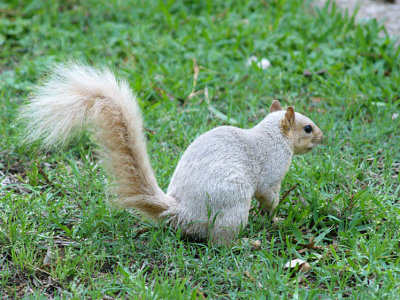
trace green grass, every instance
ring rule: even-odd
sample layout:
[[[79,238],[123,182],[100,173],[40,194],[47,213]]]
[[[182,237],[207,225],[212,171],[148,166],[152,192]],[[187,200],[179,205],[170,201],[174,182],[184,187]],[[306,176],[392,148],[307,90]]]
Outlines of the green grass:
[[[346,297],[383,299],[400,297],[399,233],[400,101],[399,49],[388,36],[380,37],[383,28],[374,21],[358,26],[350,16],[341,16],[335,8],[314,9],[302,1],[90,1],[14,1],[0,3],[0,179],[0,297],[8,297],[145,298],[174,299],[205,298],[337,298]],[[251,127],[264,117],[273,98],[312,118],[325,133],[326,143],[307,155],[296,157],[282,185],[282,194],[296,183],[296,188],[279,207],[278,216],[286,219],[275,227],[261,216],[254,202],[249,223],[241,236],[262,241],[261,250],[255,251],[245,242],[230,247],[191,243],[181,239],[179,233],[162,224],[158,225],[108,205],[107,177],[94,153],[96,148],[87,135],[75,140],[63,151],[44,153],[24,148],[16,137],[21,129],[15,123],[17,108],[23,103],[34,86],[53,64],[68,59],[84,60],[96,66],[107,65],[128,80],[141,99],[149,152],[160,186],[166,188],[180,156],[191,141],[207,130],[236,120],[241,128]],[[212,113],[203,93],[188,99],[193,87],[193,58],[200,67],[196,90],[208,89],[211,104],[223,115]],[[285,262],[295,258],[306,260],[313,268],[305,273],[284,269]],[[254,65],[246,68],[246,59],[253,55],[269,58],[272,66],[264,71]],[[65,249],[65,254],[49,267],[42,264],[48,249]],[[303,76],[305,69],[313,72],[313,77]],[[322,69],[327,70],[320,75],[314,73]]]

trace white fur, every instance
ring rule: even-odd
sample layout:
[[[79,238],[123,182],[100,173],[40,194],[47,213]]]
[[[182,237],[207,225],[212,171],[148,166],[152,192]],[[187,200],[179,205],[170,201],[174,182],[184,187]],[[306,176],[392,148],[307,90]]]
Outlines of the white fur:
[[[97,70],[84,65],[74,64],[70,66],[58,65],[44,84],[36,89],[29,104],[23,107],[20,114],[20,118],[28,121],[26,140],[29,142],[42,139],[42,146],[53,146],[54,144],[65,143],[72,133],[85,127],[89,116],[87,113],[87,106],[81,104],[83,100],[95,98],[99,96],[112,99],[117,102],[129,103],[131,111],[139,117],[140,115],[136,100],[125,80],[118,83],[114,75],[107,69]],[[139,132],[142,130],[141,126],[141,119],[137,124]],[[97,113],[93,112],[92,116]]]
[[[278,101],[274,101],[269,115],[252,129],[242,129],[228,126],[218,127],[198,137],[186,150],[176,168],[166,195],[158,186],[147,155],[143,136],[142,122],[136,100],[125,81],[118,82],[112,73],[106,69],[98,71],[86,66],[73,65],[68,67],[61,66],[56,69],[52,76],[37,92],[29,104],[22,109],[21,118],[27,121],[27,141],[42,139],[45,147],[65,142],[75,130],[83,129],[89,123],[97,126],[97,140],[104,150],[103,155],[108,162],[108,168],[116,179],[118,197],[115,201],[126,208],[135,208],[155,218],[166,217],[173,227],[181,229],[183,234],[197,238],[208,238],[217,243],[228,243],[234,239],[242,226],[246,226],[252,197],[256,197],[260,202],[264,210],[272,215],[279,201],[280,184],[289,168],[293,154],[308,152],[322,139],[322,133],[314,123],[306,117],[291,110],[285,113]],[[305,133],[304,128],[307,124],[313,127],[313,133]]]
[[[187,149],[180,160],[168,188],[167,194],[175,198],[178,205],[166,213],[175,216],[171,220],[172,224],[183,229],[182,233],[198,237],[206,237],[210,234],[213,241],[220,242],[232,240],[237,234],[241,227],[246,225],[252,197],[257,194],[259,200],[270,206],[275,202],[279,193],[280,184],[290,164],[293,151],[290,144],[283,136],[279,128],[279,121],[284,117],[284,111],[268,115],[258,126],[248,130],[231,127],[218,127],[202,135],[193,142]]]

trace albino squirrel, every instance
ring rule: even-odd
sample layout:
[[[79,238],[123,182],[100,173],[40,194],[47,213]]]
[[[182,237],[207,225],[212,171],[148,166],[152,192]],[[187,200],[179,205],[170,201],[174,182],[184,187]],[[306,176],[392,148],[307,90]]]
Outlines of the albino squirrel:
[[[143,132],[142,120],[136,98],[132,93],[126,81],[119,80],[107,69],[98,70],[83,65],[73,64],[69,66],[57,66],[46,82],[37,89],[29,104],[22,108],[20,116],[27,124],[26,142],[40,140],[45,148],[64,144],[75,131],[83,129],[89,125],[94,125],[96,140],[101,147],[101,154],[108,170],[115,179],[117,197],[115,201],[118,205],[130,209],[135,209],[155,219],[165,218],[172,227],[181,230],[182,235],[198,239],[209,239],[214,243],[228,243],[235,239],[242,226],[246,226],[253,195],[260,203],[264,212],[268,212],[272,217],[279,200],[280,184],[291,163],[292,156],[310,151],[322,140],[323,133],[310,119],[294,111],[293,106],[283,110],[279,102],[274,100],[270,108],[270,113],[257,125],[250,129],[242,129],[230,126],[218,127],[199,136],[187,149],[182,156],[171,179],[167,192],[165,194],[158,185],[148,157]]]

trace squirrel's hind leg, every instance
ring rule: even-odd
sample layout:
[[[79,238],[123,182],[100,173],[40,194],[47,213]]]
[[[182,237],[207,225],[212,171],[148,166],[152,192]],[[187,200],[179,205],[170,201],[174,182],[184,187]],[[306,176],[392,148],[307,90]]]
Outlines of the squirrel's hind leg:
[[[228,209],[229,208],[225,209],[223,214],[217,215],[214,222],[210,224],[209,231],[209,239],[212,244],[226,244],[228,245],[237,238],[240,231],[243,228],[247,225],[250,206],[246,204],[251,202],[246,200],[246,203],[241,203]]]

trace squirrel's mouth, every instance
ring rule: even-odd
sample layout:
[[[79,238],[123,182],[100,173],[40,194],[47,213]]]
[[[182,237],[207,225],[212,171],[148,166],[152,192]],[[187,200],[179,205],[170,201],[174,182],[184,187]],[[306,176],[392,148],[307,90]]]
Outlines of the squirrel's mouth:
[[[317,137],[312,139],[313,146],[311,147],[313,148],[317,145],[321,143],[323,139],[322,135],[321,137]]]

